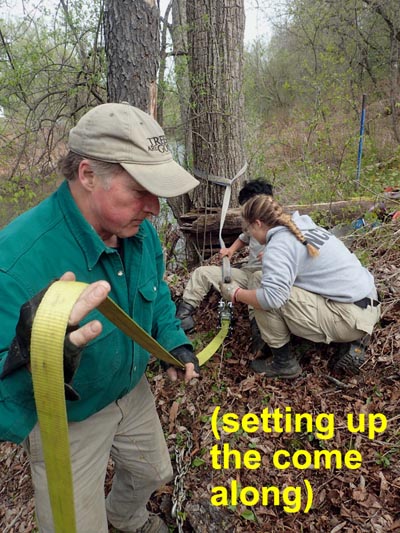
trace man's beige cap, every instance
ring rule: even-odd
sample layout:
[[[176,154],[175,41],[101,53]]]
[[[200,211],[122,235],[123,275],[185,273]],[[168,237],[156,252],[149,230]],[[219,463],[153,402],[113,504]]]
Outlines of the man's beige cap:
[[[108,103],[97,106],[85,114],[71,130],[69,136],[69,149],[75,153],[92,159],[119,164],[143,187],[154,195],[162,197],[173,197],[186,193],[196,187],[200,183],[194,177],[173,160],[164,132],[158,123],[148,114],[137,108],[125,103]]]

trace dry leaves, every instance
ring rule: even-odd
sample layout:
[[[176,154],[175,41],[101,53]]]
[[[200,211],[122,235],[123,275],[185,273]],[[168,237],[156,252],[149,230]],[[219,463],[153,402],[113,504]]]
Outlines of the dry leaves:
[[[368,248],[373,271],[384,303],[382,321],[374,333],[366,362],[360,375],[345,381],[346,389],[328,379],[326,347],[304,343],[295,339],[295,348],[302,356],[303,374],[293,382],[266,379],[249,371],[248,364],[252,357],[249,351],[250,334],[246,306],[236,305],[234,332],[224,345],[223,352],[216,354],[202,371],[201,378],[186,387],[169,381],[164,374],[160,374],[157,362],[151,363],[149,376],[172,458],[176,447],[185,444],[179,428],[189,428],[193,438],[192,465],[185,479],[186,499],[185,531],[227,531],[235,533],[297,533],[301,531],[312,533],[375,533],[400,532],[400,249],[398,231],[389,228],[393,235],[374,232],[374,239],[355,242],[352,246]],[[257,450],[262,456],[262,466],[253,470],[246,468],[212,469],[209,451],[216,442],[209,422],[216,405],[220,407],[222,413],[231,412],[241,415],[252,412],[260,414],[264,408],[276,409],[290,406],[295,413],[334,413],[335,431],[332,439],[322,440],[316,437],[315,432],[247,433],[242,430],[223,437],[230,447],[243,453],[249,450]],[[17,533],[34,531],[32,488],[29,480],[27,463],[21,448],[3,442],[0,446],[0,528],[2,532]],[[213,486],[229,487],[231,480],[238,480],[242,487],[279,487],[281,495],[286,486],[300,487],[304,496],[304,480],[308,480],[313,490],[313,506],[307,514],[285,512],[282,505],[275,505],[271,497],[267,505],[246,506],[240,503],[235,506],[210,508],[208,504]],[[276,450],[287,450],[291,455],[298,450],[314,451],[325,450],[340,450],[344,455],[349,449],[357,449],[362,455],[362,468],[299,469],[292,466],[282,471],[274,467],[271,460]],[[371,441],[366,433],[353,433],[348,430],[346,421],[348,414],[384,413],[388,421],[388,428]],[[217,304],[220,296],[213,291],[196,314],[196,342],[207,343],[206,334],[217,329]],[[151,510],[162,514],[172,527],[171,510],[171,487],[166,487],[155,494],[150,502]],[[173,275],[174,283],[171,287],[176,298],[182,294],[187,277],[177,280]],[[110,462],[106,483],[106,492],[110,487],[113,467]]]

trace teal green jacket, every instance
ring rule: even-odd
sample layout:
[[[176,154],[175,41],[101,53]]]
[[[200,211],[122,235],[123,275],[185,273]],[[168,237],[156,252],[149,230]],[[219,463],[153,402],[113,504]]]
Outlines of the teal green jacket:
[[[144,329],[169,351],[189,342],[175,316],[175,308],[167,285],[163,280],[164,271],[163,254],[158,237],[152,225],[147,221],[143,222],[136,236],[122,240],[123,251],[121,255],[114,249],[107,247],[94,230],[83,217],[70,193],[68,183],[64,182],[56,192],[37,206],[17,218],[0,232],[0,374],[15,332],[21,305],[66,271],[74,272],[78,281],[90,283],[103,278],[111,284],[110,297]],[[81,421],[123,396],[133,389],[144,374],[150,355],[95,310],[88,315],[80,324],[96,318],[103,323],[102,334],[86,346],[82,354],[81,362],[72,384],[81,396],[80,400],[67,403],[68,420]],[[37,421],[31,375],[24,367],[0,381],[0,439],[19,443],[27,436]]]

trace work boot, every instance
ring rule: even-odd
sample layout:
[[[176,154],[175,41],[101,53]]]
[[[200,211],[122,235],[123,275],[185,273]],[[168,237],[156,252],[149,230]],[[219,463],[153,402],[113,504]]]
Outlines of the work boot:
[[[370,335],[366,335],[361,339],[356,341],[344,343],[331,343],[331,346],[335,347],[336,351],[328,362],[328,369],[334,373],[351,376],[359,373],[362,365],[365,361],[365,353],[370,339]]]
[[[273,355],[272,360],[264,359],[257,359],[251,362],[250,366],[252,370],[258,373],[264,373],[268,377],[279,377],[285,379],[293,379],[299,376],[302,370],[297,360],[290,350],[290,342],[279,348],[270,348]]]
[[[255,318],[252,318],[250,322],[251,336],[251,352],[255,355],[260,354],[264,348],[265,344],[263,340]]]
[[[138,529],[136,529],[134,533],[168,533],[169,530],[165,522],[156,514],[150,513],[147,521]],[[124,530],[117,529],[112,527],[110,529],[110,533],[129,533]]]
[[[168,533],[169,529],[165,523],[158,515],[154,514],[150,514],[148,519],[143,526],[135,531],[135,533]]]
[[[181,322],[181,327],[185,332],[189,333],[193,330],[195,325],[193,320],[192,315],[195,311],[195,307],[185,301],[181,301],[177,309],[176,316]]]

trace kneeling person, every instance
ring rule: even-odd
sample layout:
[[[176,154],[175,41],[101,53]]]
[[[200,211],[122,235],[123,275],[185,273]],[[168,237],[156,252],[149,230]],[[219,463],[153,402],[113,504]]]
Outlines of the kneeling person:
[[[183,294],[183,299],[178,307],[176,316],[181,320],[181,327],[187,332],[193,331],[195,325],[192,315],[213,286],[218,291],[220,290],[221,276],[221,267],[214,265],[210,266],[201,266],[195,269],[191,276]],[[229,248],[221,248],[220,253],[221,258],[226,257],[230,258],[238,251],[249,245],[248,262],[241,268],[231,268],[231,279],[241,287],[247,289],[255,289],[260,286],[261,263],[261,257],[265,248],[258,241],[243,231]],[[265,182],[261,177],[248,182],[239,192],[239,204],[243,205],[249,199],[257,195],[264,195],[273,196],[272,186]],[[252,352],[259,352],[264,345],[255,319],[253,306],[249,306],[249,312],[252,340]]]
[[[223,295],[233,301],[246,303],[255,307],[255,315],[262,337],[273,353],[272,360],[254,360],[251,365],[252,369],[269,377],[296,378],[301,372],[301,367],[289,348],[291,334],[319,343],[331,344],[336,347],[336,353],[331,363],[333,370],[357,371],[364,360],[365,341],[371,333],[380,316],[380,308],[373,276],[346,247],[343,243],[328,231],[316,225],[309,216],[296,212],[291,215],[285,214],[282,208],[272,197],[258,196],[245,203],[242,210],[242,215],[247,232],[265,247],[262,263],[262,278],[260,287],[252,290],[246,290],[235,283],[223,284],[221,288]]]

